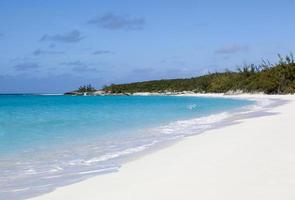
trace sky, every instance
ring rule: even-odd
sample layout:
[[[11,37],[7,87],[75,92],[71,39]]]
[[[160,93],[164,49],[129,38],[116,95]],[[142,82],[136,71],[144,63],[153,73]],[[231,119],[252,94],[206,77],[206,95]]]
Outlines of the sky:
[[[182,78],[204,75],[209,72],[220,71],[227,69],[235,70],[239,66],[248,63],[259,64],[263,58],[275,63],[278,53],[284,55],[295,51],[295,28],[294,24],[295,14],[295,0],[151,0],[147,1],[139,0],[52,0],[48,1],[42,0],[0,0],[0,93],[59,93],[72,90],[84,84],[91,84],[97,88],[114,83],[124,83],[157,79]]]

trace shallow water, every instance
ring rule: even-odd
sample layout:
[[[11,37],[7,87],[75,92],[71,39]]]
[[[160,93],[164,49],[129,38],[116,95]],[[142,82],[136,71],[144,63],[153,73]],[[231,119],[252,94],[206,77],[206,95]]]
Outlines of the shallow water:
[[[166,96],[104,96],[90,97],[15,95],[0,95],[0,199],[22,199],[49,191],[59,186],[79,181],[94,175],[118,170],[124,157],[143,151],[163,142],[180,138],[187,135],[196,134],[211,127],[216,123],[228,117],[231,111],[247,106],[252,105],[253,101],[219,98],[182,97]]]

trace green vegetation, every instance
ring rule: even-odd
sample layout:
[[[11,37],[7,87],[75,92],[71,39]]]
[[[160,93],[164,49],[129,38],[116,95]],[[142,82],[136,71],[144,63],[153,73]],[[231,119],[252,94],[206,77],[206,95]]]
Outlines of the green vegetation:
[[[113,93],[124,93],[147,92],[175,92],[192,91],[198,93],[219,93],[234,92],[238,91],[254,93],[255,92],[263,92],[267,94],[280,94],[295,93],[295,64],[293,55],[291,54],[283,58],[280,54],[278,63],[272,64],[268,62],[264,61],[259,65],[252,64],[241,67],[236,71],[230,71],[211,73],[207,75],[185,79],[157,80],[154,81],[138,82],[126,84],[120,84],[107,86],[102,89],[106,92]]]
[[[83,95],[91,95],[98,90],[96,90],[96,89],[89,84],[89,85],[80,86],[77,90],[69,92],[63,93],[66,95],[80,96]]]
[[[88,85],[80,86],[78,90],[76,92],[82,93],[93,92],[97,90],[95,88],[91,86],[91,84]]]

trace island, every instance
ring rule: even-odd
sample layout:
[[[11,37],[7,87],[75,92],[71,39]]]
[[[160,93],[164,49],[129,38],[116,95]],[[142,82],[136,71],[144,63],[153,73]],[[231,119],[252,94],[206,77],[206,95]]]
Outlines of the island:
[[[291,53],[284,57],[278,54],[279,59],[278,62],[273,64],[268,61],[263,60],[260,65],[251,64],[240,67],[235,71],[227,70],[220,72],[209,73],[205,75],[197,77],[178,79],[169,79],[138,82],[123,84],[113,84],[106,86],[99,90],[96,89],[90,85],[82,86],[77,90],[65,93],[65,95],[84,96],[111,95],[129,95],[146,94],[169,95],[188,93],[220,93],[229,94],[252,93],[277,94],[295,94],[295,63],[293,54]]]

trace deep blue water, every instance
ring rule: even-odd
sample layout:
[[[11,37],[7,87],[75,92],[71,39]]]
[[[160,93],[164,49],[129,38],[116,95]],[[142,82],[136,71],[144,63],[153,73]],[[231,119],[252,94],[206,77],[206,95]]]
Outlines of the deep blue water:
[[[117,170],[120,165],[120,161],[125,157],[148,148],[152,148],[153,145],[187,135],[196,134],[200,131],[210,127],[213,123],[226,117],[224,113],[253,104],[251,101],[216,98],[182,97],[164,96],[102,96],[92,97],[13,95],[0,95],[0,199],[19,199],[36,194],[48,191],[58,186],[81,180],[95,174]]]

